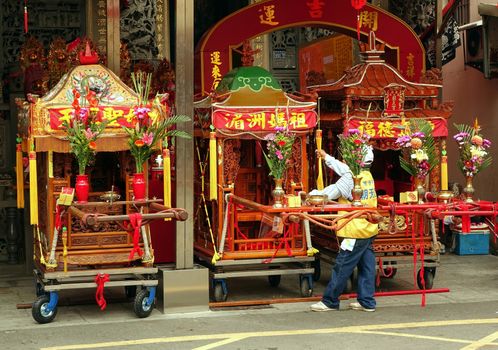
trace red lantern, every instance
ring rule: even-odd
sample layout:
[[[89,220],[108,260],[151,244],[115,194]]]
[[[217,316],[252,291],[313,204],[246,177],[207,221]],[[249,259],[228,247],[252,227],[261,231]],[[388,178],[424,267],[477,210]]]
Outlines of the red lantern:
[[[366,0],[351,0],[351,4],[353,8],[357,10],[357,36],[358,42],[360,39],[360,20],[359,22],[360,16],[359,11],[365,6],[366,2]]]
[[[353,7],[354,8],[359,11],[360,10],[363,8],[366,3],[366,0],[351,0],[351,4]]]

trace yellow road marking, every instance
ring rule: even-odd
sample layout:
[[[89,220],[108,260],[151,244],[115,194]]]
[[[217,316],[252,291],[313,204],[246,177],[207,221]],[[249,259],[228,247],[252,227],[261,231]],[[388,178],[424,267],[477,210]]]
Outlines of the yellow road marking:
[[[142,339],[123,341],[116,341],[88,344],[77,344],[42,348],[39,350],[73,350],[112,347],[121,347],[133,345],[138,345],[179,342],[210,340],[223,340],[265,337],[323,334],[338,333],[349,333],[368,332],[392,329],[435,327],[460,325],[498,324],[498,317],[491,319],[480,319],[440,321],[415,322],[392,324],[381,324],[353,326],[319,329],[309,329],[278,331],[254,332],[215,334],[198,335],[163,338],[156,338]],[[486,338],[481,339],[483,345],[494,344]],[[461,341],[472,344],[474,341]],[[468,350],[475,349],[470,347]]]
[[[195,350],[207,350],[211,349],[224,345],[239,341],[244,339],[248,337],[231,337],[231,338],[223,340],[218,342],[192,349]]]
[[[447,342],[459,343],[470,344],[474,342],[472,341],[466,340],[453,338],[449,338],[430,336],[421,335],[405,333],[390,332],[374,331],[361,331],[356,333],[365,334],[372,334],[383,335],[403,337],[416,338],[420,339],[433,340]]]
[[[474,350],[486,345],[495,345],[494,340],[498,339],[498,331],[477,341],[472,343],[469,345],[461,349],[462,350]]]

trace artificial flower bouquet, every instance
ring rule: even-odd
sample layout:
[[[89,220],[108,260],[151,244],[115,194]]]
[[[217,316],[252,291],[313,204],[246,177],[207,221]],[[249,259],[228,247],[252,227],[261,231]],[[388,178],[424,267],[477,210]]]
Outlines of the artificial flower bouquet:
[[[169,116],[169,112],[165,100],[168,97],[164,95],[158,95],[151,101],[148,100],[150,90],[151,78],[151,74],[140,73],[136,74],[132,73],[132,80],[136,92],[138,96],[138,101],[137,105],[133,107],[133,111],[128,116],[120,118],[117,121],[129,135],[128,145],[131,153],[135,160],[136,169],[136,173],[143,173],[143,165],[150,157],[154,152],[154,148],[163,146],[160,144],[168,137],[172,137],[176,136],[184,138],[191,138],[189,134],[181,130],[171,129],[171,127],[180,122],[187,122],[191,120],[189,117],[182,115]]]
[[[370,137],[367,133],[363,133],[356,129],[350,129],[344,134],[339,135],[339,151],[343,160],[349,167],[353,175],[354,176],[358,176],[364,166],[364,158],[367,152],[367,148],[370,138]]]
[[[463,124],[453,124],[459,132],[452,137],[458,143],[459,152],[458,167],[464,175],[472,177],[476,175],[491,164],[492,158],[487,151],[491,146],[491,141],[482,137],[483,136],[479,133],[480,129],[476,120],[475,125],[471,126]]]
[[[434,139],[432,135],[432,126],[425,120],[416,119],[411,121],[408,132],[397,138],[396,145],[401,148],[400,163],[401,167],[412,176],[417,178],[423,181],[437,163],[437,159],[435,149]],[[414,132],[410,132],[410,130],[418,130]]]
[[[98,100],[95,92],[87,88],[84,101],[88,102],[88,106],[80,106],[80,100],[81,94],[75,89],[72,90],[73,98],[73,111],[67,117],[61,118],[62,122],[62,129],[66,132],[66,136],[70,143],[71,152],[75,155],[78,163],[78,171],[79,175],[84,175],[86,167],[94,159],[97,147],[96,140],[102,133],[109,122],[101,119],[103,118],[99,115]]]
[[[276,179],[282,179],[286,169],[289,160],[292,154],[292,147],[295,139],[295,135],[289,132],[289,130],[283,127],[277,126],[274,133],[271,133],[265,136],[266,146],[267,150],[263,153],[270,170],[270,176],[272,176]]]

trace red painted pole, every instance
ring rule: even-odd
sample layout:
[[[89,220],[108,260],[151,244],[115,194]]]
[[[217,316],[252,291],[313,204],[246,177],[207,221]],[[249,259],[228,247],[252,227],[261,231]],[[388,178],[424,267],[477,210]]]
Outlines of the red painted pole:
[[[402,290],[398,291],[382,292],[378,292],[373,295],[376,297],[389,296],[410,295],[427,294],[442,293],[446,293],[450,291],[448,288],[438,288],[440,289],[420,290]],[[348,298],[356,298],[358,294],[354,293],[350,293],[348,294],[344,294],[340,296],[345,296]]]

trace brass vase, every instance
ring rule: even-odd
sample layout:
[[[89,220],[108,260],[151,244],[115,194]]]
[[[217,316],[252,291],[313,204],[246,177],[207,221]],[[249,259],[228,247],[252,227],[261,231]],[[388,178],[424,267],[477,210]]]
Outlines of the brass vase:
[[[353,199],[352,205],[356,207],[362,206],[361,200],[363,193],[363,191],[361,187],[361,183],[362,177],[358,176],[353,176],[354,186],[352,191],[352,195]]]
[[[420,178],[417,176],[415,176],[415,189],[417,193],[418,200],[417,204],[423,204],[424,202],[425,195],[426,191],[424,187],[425,178]]]
[[[272,192],[273,202],[273,207],[276,208],[283,208],[284,206],[283,202],[284,200],[285,192],[282,186],[283,180],[284,179],[279,179],[275,178],[274,180],[275,184],[275,188]]]
[[[465,196],[465,202],[472,203],[473,201],[473,195],[475,191],[473,185],[473,176],[466,176],[466,185],[463,190],[463,192]]]

